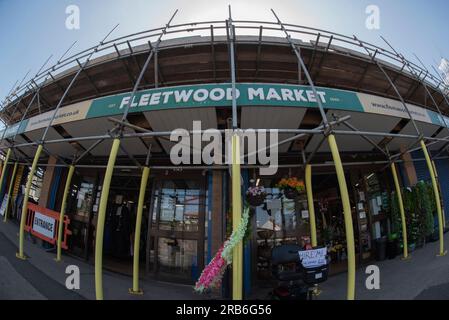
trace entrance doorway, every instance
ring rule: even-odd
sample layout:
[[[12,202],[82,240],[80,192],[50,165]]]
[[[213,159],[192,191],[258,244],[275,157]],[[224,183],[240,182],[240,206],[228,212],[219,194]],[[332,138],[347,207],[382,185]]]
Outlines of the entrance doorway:
[[[182,178],[177,179],[169,178],[155,180],[152,197],[151,216],[149,228],[150,232],[147,256],[147,270],[158,278],[163,278],[191,284],[195,282],[204,266],[205,244],[205,234],[206,190],[205,179],[194,178],[190,179]]]

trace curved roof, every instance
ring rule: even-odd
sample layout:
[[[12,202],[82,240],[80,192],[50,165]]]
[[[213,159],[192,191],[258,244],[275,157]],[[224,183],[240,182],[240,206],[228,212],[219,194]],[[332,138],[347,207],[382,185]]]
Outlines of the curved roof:
[[[300,50],[306,65],[316,85],[344,89],[397,99],[396,93],[374,61],[379,61],[385,68],[406,102],[436,110],[421,82],[416,79],[417,75],[426,82],[433,97],[444,115],[449,113],[449,106],[438,87],[442,82],[430,73],[396,53],[359,40],[355,38],[321,30],[288,24],[287,29],[294,37],[303,38],[294,40]],[[90,99],[131,90],[152,46],[151,42],[162,32],[162,27],[119,38],[104,43],[98,48],[93,47],[63,60],[43,71],[34,79],[16,90],[13,97],[4,104],[1,117],[10,124],[20,121],[34,95],[33,89],[42,85],[39,96],[30,107],[26,119],[55,108],[72,79],[90,52],[94,51],[94,57],[82,72],[64,100],[63,106]],[[190,84],[229,82],[230,70],[228,51],[228,38],[225,34],[226,21],[213,21],[171,26],[164,36],[169,39],[162,41],[156,57],[146,71],[139,89]],[[253,21],[234,21],[236,33],[236,82],[257,82],[291,84],[304,84],[304,73],[299,71],[297,60],[286,39],[281,36],[281,30],[276,23]]]
[[[370,157],[385,158],[377,149],[388,146],[390,151],[398,151],[417,137],[412,122],[403,109],[394,89],[377,64],[381,64],[409,106],[421,134],[429,141],[435,141],[430,150],[442,150],[446,144],[449,129],[445,128],[433,100],[444,114],[449,114],[449,106],[440,89],[441,83],[435,76],[395,52],[363,42],[354,37],[293,25],[286,25],[291,34],[318,89],[326,91],[329,105],[325,106],[327,115],[332,120],[350,115],[352,125],[359,130],[373,133],[370,145],[362,136],[346,135],[340,129],[338,138],[340,150],[350,159],[366,160],[363,153],[369,153]],[[0,116],[9,124],[0,147],[4,148],[14,142],[14,149],[27,158],[33,157],[35,144],[39,142],[63,94],[87,57],[93,53],[93,58],[82,71],[63,101],[62,106],[47,134],[45,152],[70,160],[76,154],[87,152],[86,163],[102,163],[109,153],[111,142],[108,138],[91,150],[95,137],[104,137],[114,125],[110,118],[120,117],[120,113],[90,114],[96,104],[108,111],[119,106],[132,89],[139,73],[162,30],[159,28],[108,41],[67,58],[39,73],[33,80],[18,88],[6,102]],[[245,91],[245,85],[274,90],[273,97],[289,90],[279,103],[262,102],[241,103],[239,118],[240,128],[269,129],[313,129],[320,125],[321,117],[314,103],[292,103],[292,90],[310,90],[292,48],[276,23],[234,21],[236,32],[235,45],[237,85]],[[163,90],[175,91],[180,88],[225,87],[230,83],[229,44],[224,20],[171,26],[166,33],[140,84],[138,96],[147,95],[145,101],[150,100],[148,95]],[[207,128],[227,129],[231,113],[227,103],[211,103],[201,108],[192,108],[189,104],[176,108],[137,108],[128,115],[130,125],[158,132],[169,132],[176,128],[191,128],[193,120],[201,120]],[[162,137],[136,136],[134,128],[126,127],[133,139],[124,139],[120,153],[122,164],[129,164],[128,155],[144,160],[151,145],[152,161],[167,165],[167,154],[172,144]],[[320,135],[308,136],[280,147],[281,161],[296,161],[300,151],[328,153],[327,145],[320,145]],[[30,103],[39,87],[39,98]],[[433,99],[428,96],[423,83],[428,87]],[[279,138],[290,138],[292,134],[281,134]],[[304,99],[299,92],[295,101]],[[28,108],[24,122],[19,122]]]

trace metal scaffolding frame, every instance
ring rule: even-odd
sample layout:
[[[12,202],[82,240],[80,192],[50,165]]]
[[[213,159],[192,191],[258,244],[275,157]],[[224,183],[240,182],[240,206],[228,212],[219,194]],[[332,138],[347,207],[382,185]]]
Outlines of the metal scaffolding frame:
[[[27,74],[17,86],[17,80],[1,105],[0,115],[4,118],[10,107],[14,106],[13,116],[18,110],[22,114],[17,130],[9,146],[0,147],[0,153],[8,149],[4,167],[9,164],[10,153],[25,147],[38,147],[29,173],[26,191],[27,199],[36,167],[69,167],[61,213],[63,218],[71,178],[76,168],[91,168],[106,169],[100,203],[95,256],[96,299],[103,299],[102,274],[102,248],[104,220],[109,187],[114,168],[143,169],[139,202],[144,196],[150,169],[150,149],[143,165],[120,144],[120,140],[150,137],[166,138],[173,132],[155,132],[130,124],[127,120],[131,103],[141,87],[141,83],[152,59],[154,63],[155,88],[165,83],[158,61],[158,54],[163,37],[191,34],[210,34],[210,43],[215,76],[215,48],[217,31],[224,31],[228,48],[232,97],[232,128],[235,132],[232,139],[233,161],[231,166],[232,190],[233,230],[237,228],[240,221],[242,210],[240,175],[241,168],[259,168],[239,163],[240,146],[236,84],[235,46],[238,40],[237,31],[256,31],[258,36],[256,79],[258,75],[262,43],[270,43],[263,40],[263,31],[282,33],[297,59],[298,67],[298,82],[302,83],[304,76],[315,96],[319,98],[313,78],[320,71],[323,56],[315,67],[316,52],[326,52],[330,50],[341,55],[352,55],[360,60],[359,47],[367,53],[366,66],[362,80],[371,64],[376,65],[385,77],[392,88],[403,105],[417,134],[406,134],[363,131],[351,124],[349,116],[343,116],[333,121],[329,120],[320,98],[316,99],[323,124],[313,129],[270,129],[295,136],[278,143],[282,144],[308,136],[319,135],[323,137],[315,149],[307,156],[303,148],[303,163],[296,165],[280,165],[279,167],[296,167],[305,169],[309,204],[313,201],[311,177],[312,167],[335,166],[343,204],[348,247],[348,285],[347,296],[349,300],[355,299],[355,258],[354,239],[349,200],[343,166],[373,164],[390,166],[398,193],[400,194],[395,167],[402,155],[422,149],[426,158],[418,161],[426,161],[431,175],[438,207],[441,209],[435,183],[435,169],[430,166],[430,156],[426,150],[430,145],[444,143],[443,152],[449,143],[449,136],[444,138],[428,137],[421,133],[405,101],[395,84],[396,80],[389,76],[386,68],[414,78],[422,85],[442,119],[448,132],[449,127],[440,108],[429,88],[442,94],[445,102],[449,105],[449,101],[443,90],[447,89],[446,83],[423,68],[408,60],[400,54],[387,42],[390,50],[385,49],[352,37],[319,29],[283,23],[272,9],[276,22],[233,20],[230,6],[229,15],[225,21],[212,21],[178,24],[171,24],[178,11],[176,11],[164,27],[144,31],[106,41],[117,26],[113,28],[99,44],[64,59],[75,43],[65,52],[55,65],[42,71],[52,56],[47,60],[32,79],[23,84]],[[127,64],[123,62],[133,89],[120,121],[113,119],[114,128],[103,135],[46,140],[47,134],[78,76],[83,72],[97,93],[96,85],[89,77],[88,68],[106,62],[100,58],[111,52],[117,55],[114,59],[131,56],[140,70],[138,77],[132,74]],[[66,89],[60,87],[62,94],[39,141],[17,144],[15,140],[21,126],[34,102],[38,100],[39,113],[43,112],[40,107],[40,91],[47,85],[58,80],[56,73],[74,75]],[[340,135],[359,136],[371,145],[385,157],[386,161],[342,163],[335,137]],[[80,156],[74,155],[71,165],[59,158],[62,163],[51,165],[39,163],[40,153],[44,151],[51,155],[44,145],[82,141],[95,141]],[[105,140],[114,140],[107,166],[97,165],[79,165],[81,160]],[[234,251],[233,272],[233,300],[243,300],[243,263],[241,243]],[[403,153],[392,155],[369,137],[400,138],[411,140],[410,145]],[[301,48],[308,46],[293,39],[292,35],[301,35],[314,38],[312,63],[307,67],[302,57]],[[327,139],[335,164],[312,164],[314,157]],[[208,169],[229,170],[229,166],[151,166],[151,170],[164,170],[178,168],[203,170]],[[18,259],[26,259],[23,250],[24,223],[27,212],[27,201],[24,202],[22,213]],[[114,166],[119,148],[123,150],[134,166]],[[136,295],[141,292],[136,277],[138,262],[134,266],[133,288],[129,292]],[[136,58],[136,54],[148,53],[145,63],[141,67]],[[18,106],[31,94],[31,99],[22,113]],[[8,123],[0,140],[5,140],[7,129],[16,124]],[[58,240],[57,262],[61,260],[61,244]],[[316,245],[315,220],[312,224],[313,241]],[[15,156],[14,166],[31,164],[19,162],[19,157]],[[137,50],[135,44],[148,44],[148,48]],[[125,126],[134,129],[135,133],[124,133]],[[445,253],[440,235],[440,255]],[[349,131],[335,128],[342,123]],[[188,136],[206,131],[189,131]],[[61,240],[61,227],[57,232]],[[177,44],[167,44],[166,49]],[[420,148],[415,148],[417,143],[421,143]],[[405,221],[402,210],[403,227]],[[322,46],[321,39],[327,42]],[[0,184],[4,177],[3,169]],[[407,258],[406,248],[403,257]],[[5,122],[12,121],[10,116]],[[440,234],[442,225],[440,220]]]
[[[178,38],[185,35],[191,36],[192,34],[203,35],[212,35],[211,43],[212,49],[215,43],[213,39],[218,36],[218,31],[222,31],[226,37],[227,22],[218,20],[186,23],[173,25],[167,30],[163,27],[142,31],[103,42],[99,47],[95,46],[84,50],[66,58],[58,60],[56,64],[42,71],[33,79],[17,87],[13,95],[9,94],[5,98],[2,111],[7,107],[17,102],[17,97],[26,93],[28,87],[40,82],[47,84],[45,77],[49,73],[52,79],[59,79],[52,74],[75,73],[80,69],[79,62],[93,53],[95,57],[101,57],[111,53],[117,56],[108,58],[112,60],[147,52],[147,48],[137,48],[137,46],[146,43],[151,50],[152,44],[151,39],[157,39],[163,32],[168,37]],[[360,41],[372,56],[381,57],[390,67],[402,72],[404,68],[403,59],[393,51],[351,37],[325,30],[298,25],[285,23],[286,30],[292,35],[308,37],[316,40],[310,45],[302,43],[297,43],[299,50],[302,46],[318,51],[326,52],[330,50],[335,53],[345,55],[351,55],[359,59],[361,58],[359,53]],[[276,22],[237,20],[233,20],[233,28],[236,33],[240,30],[258,35],[261,43],[262,30],[279,33],[284,33]],[[425,70],[420,66],[411,61],[406,61],[416,74],[425,74],[425,80],[431,88],[437,91],[442,88],[448,89],[447,85],[436,76]],[[106,61],[93,59],[88,67],[91,67]],[[176,44],[166,44],[164,48],[176,47]],[[199,39],[197,43],[193,40],[192,45],[203,42]],[[327,41],[323,47],[319,41]],[[263,41],[263,43],[271,43],[268,41]]]

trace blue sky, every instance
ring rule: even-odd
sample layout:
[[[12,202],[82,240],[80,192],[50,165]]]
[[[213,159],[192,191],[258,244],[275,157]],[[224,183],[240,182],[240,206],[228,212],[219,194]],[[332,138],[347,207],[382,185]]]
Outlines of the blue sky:
[[[234,19],[252,19],[274,21],[269,9],[273,8],[285,22],[321,28],[349,35],[355,35],[366,41],[385,46],[379,36],[383,35],[400,51],[412,60],[415,52],[428,66],[433,65],[442,57],[449,57],[449,0],[378,0],[322,0],[318,1],[302,0],[259,0],[253,1],[213,0],[156,0],[89,0],[38,0],[0,0],[0,39],[2,46],[0,53],[0,101],[7,94],[16,80],[22,78],[30,68],[33,75],[50,54],[54,54],[53,63],[76,39],[77,43],[72,52],[79,51],[95,44],[116,24],[120,23],[119,28],[114,32],[113,37],[119,36],[164,25],[177,7],[179,12],[173,23],[205,20],[226,19],[228,3],[232,5]],[[78,5],[81,11],[80,30],[68,30],[65,26],[66,15],[65,8],[72,4]],[[369,5],[377,5],[380,9],[380,30],[368,30],[365,26],[366,15],[365,8]]]

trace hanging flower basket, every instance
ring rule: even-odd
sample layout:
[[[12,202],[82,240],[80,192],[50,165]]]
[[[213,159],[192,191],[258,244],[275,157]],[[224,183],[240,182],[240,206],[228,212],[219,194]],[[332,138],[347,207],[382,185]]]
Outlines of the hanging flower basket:
[[[304,182],[295,177],[295,178],[282,179],[277,185],[278,188],[282,190],[286,198],[292,200],[296,199],[300,193],[304,192],[305,189]]]
[[[290,200],[294,200],[298,197],[299,193],[297,190],[289,187],[283,189],[283,193],[286,198]]]
[[[246,198],[249,205],[253,207],[257,207],[263,205],[265,201],[266,197],[266,193],[264,187],[260,187],[256,186],[256,187],[249,187],[246,193]]]

